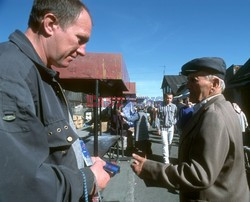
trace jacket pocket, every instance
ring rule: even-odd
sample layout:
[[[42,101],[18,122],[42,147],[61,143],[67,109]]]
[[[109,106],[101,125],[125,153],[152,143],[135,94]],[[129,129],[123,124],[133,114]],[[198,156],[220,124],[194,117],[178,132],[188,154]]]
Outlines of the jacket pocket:
[[[15,99],[1,92],[0,95],[1,99],[0,100],[0,115],[1,119],[0,124],[0,130],[13,133],[23,132],[27,132],[30,131],[29,126],[28,128],[26,113],[25,109],[18,107],[16,102]]]

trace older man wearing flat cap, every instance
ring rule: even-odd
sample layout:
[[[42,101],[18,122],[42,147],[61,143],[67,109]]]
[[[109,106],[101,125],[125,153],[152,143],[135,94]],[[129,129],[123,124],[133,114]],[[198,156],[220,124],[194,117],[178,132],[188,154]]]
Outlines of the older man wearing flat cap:
[[[188,81],[187,86],[190,91],[190,101],[197,103],[195,107],[194,114],[184,127],[179,146],[179,162],[177,165],[165,164],[145,159],[137,155],[133,155],[134,160],[131,166],[137,175],[144,179],[147,183],[149,181],[156,186],[165,187],[169,189],[176,189],[180,190],[180,201],[213,201],[220,202],[224,201],[231,202],[249,202],[249,192],[244,165],[242,140],[240,124],[236,114],[231,104],[226,100],[222,94],[225,87],[224,80],[226,69],[226,65],[223,59],[216,57],[205,57],[192,60],[182,66],[182,74],[188,76]]]

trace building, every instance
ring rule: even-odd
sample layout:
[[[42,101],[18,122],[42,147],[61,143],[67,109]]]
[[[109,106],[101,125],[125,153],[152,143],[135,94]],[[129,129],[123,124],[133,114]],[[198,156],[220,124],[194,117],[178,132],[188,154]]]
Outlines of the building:
[[[225,80],[226,86],[226,88],[224,94],[227,100],[237,103],[246,115],[249,123],[250,121],[250,93],[249,95],[250,89],[250,59],[243,65],[233,65],[228,68],[226,73],[227,75]]]
[[[171,93],[175,96],[178,95],[177,92],[180,87],[185,83],[187,82],[187,80],[186,76],[182,75],[165,75],[163,78],[162,84],[161,88],[163,92],[163,95],[167,93]]]

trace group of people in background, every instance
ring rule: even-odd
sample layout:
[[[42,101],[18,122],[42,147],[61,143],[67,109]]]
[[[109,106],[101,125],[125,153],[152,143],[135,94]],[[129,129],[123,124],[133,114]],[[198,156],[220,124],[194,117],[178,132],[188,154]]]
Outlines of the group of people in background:
[[[180,135],[183,128],[188,120],[192,115],[193,109],[193,104],[190,102],[188,97],[185,97],[181,103],[182,104],[177,105],[173,103],[173,94],[168,93],[164,95],[164,101],[162,104],[158,103],[152,106],[147,106],[143,103],[136,104],[133,110],[122,114],[125,123],[128,125],[132,122],[132,129],[130,128],[134,133],[134,142],[135,140],[134,150],[139,149],[146,156],[152,154],[151,148],[151,144],[149,140],[149,127],[156,130],[158,134],[162,137],[163,151],[163,158],[165,163],[169,163],[169,159],[170,151],[171,146],[175,132]],[[133,150],[133,145],[129,144],[128,150]],[[129,108],[131,108],[131,103],[129,103]],[[132,139],[129,135],[128,140]],[[124,107],[127,108],[127,106]]]

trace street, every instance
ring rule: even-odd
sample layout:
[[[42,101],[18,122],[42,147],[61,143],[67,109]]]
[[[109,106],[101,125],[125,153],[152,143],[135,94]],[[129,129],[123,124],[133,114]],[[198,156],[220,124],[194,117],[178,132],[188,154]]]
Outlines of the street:
[[[178,192],[175,193],[171,192],[164,188],[152,187],[146,187],[145,183],[136,175],[135,175],[130,166],[131,162],[131,157],[126,160],[119,160],[118,164],[121,168],[121,172],[112,178],[109,183],[105,190],[101,193],[103,202],[156,202],[166,201],[175,202],[179,202],[179,196]],[[150,130],[150,139],[152,143],[152,148],[153,154],[151,159],[162,162],[162,150],[161,137],[156,134],[154,130]],[[178,149],[178,135],[175,135],[174,138],[171,149],[170,157],[170,161],[175,162],[177,157]]]

